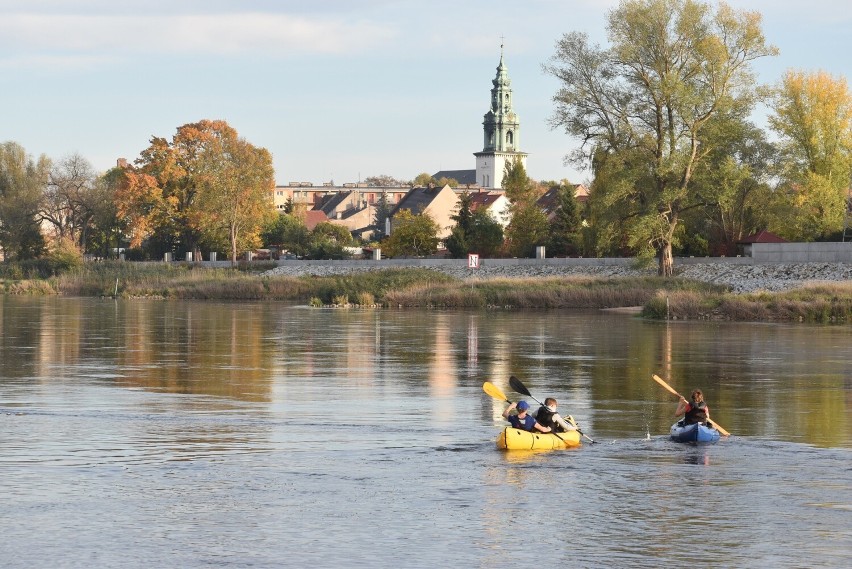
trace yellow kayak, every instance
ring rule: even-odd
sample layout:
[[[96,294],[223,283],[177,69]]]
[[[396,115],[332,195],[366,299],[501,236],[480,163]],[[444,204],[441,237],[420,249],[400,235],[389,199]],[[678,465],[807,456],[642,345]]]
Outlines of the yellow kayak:
[[[575,447],[580,445],[580,434],[576,431],[572,431],[555,434],[550,433],[530,432],[511,427],[507,427],[498,435],[496,443],[498,448],[509,450],[557,449]]]

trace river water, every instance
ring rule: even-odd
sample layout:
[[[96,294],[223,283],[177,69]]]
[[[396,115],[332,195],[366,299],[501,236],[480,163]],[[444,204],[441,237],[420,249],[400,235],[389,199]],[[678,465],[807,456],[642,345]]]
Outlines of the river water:
[[[557,567],[667,567],[695,563],[713,567],[852,567],[852,326],[680,322],[665,324],[604,312],[417,311],[312,309],[284,304],[0,297],[0,484],[2,567],[490,567],[542,564]],[[538,400],[553,395],[597,443],[569,450],[534,453],[498,451],[494,445],[505,405],[483,393],[482,383],[491,380],[513,401],[520,397],[507,385],[510,374],[520,377]],[[656,372],[682,394],[701,386],[715,419],[733,435],[715,445],[691,446],[667,440],[677,399],[650,379]]]

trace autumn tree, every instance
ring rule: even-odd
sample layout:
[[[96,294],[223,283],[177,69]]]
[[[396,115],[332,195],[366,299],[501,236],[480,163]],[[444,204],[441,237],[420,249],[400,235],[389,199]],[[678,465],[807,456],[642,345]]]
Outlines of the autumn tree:
[[[277,215],[272,206],[272,191],[274,187],[274,173],[271,154],[265,149],[255,147],[237,135],[235,130],[228,128],[220,128],[199,153],[197,210],[194,217],[200,222],[200,234],[214,247],[226,234],[232,263],[236,263],[239,252],[256,248],[260,245],[260,232],[267,221]]]
[[[147,239],[158,252],[181,250],[199,252],[202,243],[213,249],[228,248],[234,261],[238,250],[255,247],[265,217],[271,210],[271,190],[274,186],[271,156],[267,150],[255,147],[238,136],[237,132],[224,121],[204,120],[180,126],[171,141],[156,136],[131,167],[126,168],[121,186],[116,193],[116,203],[120,218],[127,224],[132,246],[137,246]]]
[[[414,214],[409,210],[404,209],[398,212],[393,218],[391,235],[382,242],[382,249],[391,257],[406,256],[425,256],[436,253],[439,240],[437,236],[440,229],[436,222],[426,213]]]
[[[773,113],[769,118],[770,127],[779,135],[782,162],[780,194],[786,198],[786,207],[782,213],[786,223],[777,227],[778,232],[790,238],[809,241],[839,231],[843,225],[846,209],[846,198],[852,170],[852,97],[844,77],[836,78],[825,72],[788,71],[780,84],[774,89],[772,103]]]
[[[578,32],[566,34],[557,44],[556,52],[545,69],[563,84],[554,99],[557,106],[551,123],[583,141],[582,147],[570,157],[578,164],[591,164],[595,176],[590,193],[590,206],[594,209],[593,222],[605,225],[596,234],[608,240],[602,247],[616,248],[625,244],[641,255],[657,254],[660,275],[672,275],[673,263],[672,249],[683,213],[704,204],[692,191],[693,174],[707,155],[701,146],[708,122],[717,114],[735,106],[751,107],[755,90],[750,63],[759,58],[775,54],[777,50],[765,42],[759,13],[734,10],[722,2],[714,9],[710,4],[694,0],[623,0],[607,15],[608,48],[592,45],[586,35]]]
[[[44,252],[45,244],[40,229],[38,214],[41,197],[48,182],[50,161],[43,155],[36,162],[27,154],[23,147],[13,142],[0,143],[0,247],[3,251],[5,260],[22,260],[36,258]]]

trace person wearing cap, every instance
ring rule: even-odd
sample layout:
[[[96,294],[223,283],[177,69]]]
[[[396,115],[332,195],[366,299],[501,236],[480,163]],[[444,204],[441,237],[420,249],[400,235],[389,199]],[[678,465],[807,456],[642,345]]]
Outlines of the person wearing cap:
[[[566,432],[577,429],[566,421],[557,413],[557,408],[558,404],[555,398],[550,397],[545,399],[544,404],[540,407],[535,415],[536,421],[542,425],[547,426],[557,432]]]
[[[508,408],[503,413],[503,417],[507,419],[514,428],[529,431],[537,430],[546,433],[551,432],[551,428],[544,426],[537,422],[535,418],[528,413],[529,405],[525,400],[519,402],[510,404]],[[518,414],[510,414],[515,408]]]

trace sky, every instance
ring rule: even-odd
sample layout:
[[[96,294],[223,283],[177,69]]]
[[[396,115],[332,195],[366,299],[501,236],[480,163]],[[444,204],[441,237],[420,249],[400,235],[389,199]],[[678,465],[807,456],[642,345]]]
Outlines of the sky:
[[[483,116],[488,109],[502,43],[520,123],[520,149],[528,153],[527,172],[535,180],[589,181],[589,171],[563,161],[580,143],[550,125],[558,81],[541,70],[554,54],[556,41],[570,31],[586,32],[593,41],[606,45],[605,15],[618,4],[617,0],[150,0],[0,0],[0,141],[18,142],[33,158],[43,154],[56,161],[77,152],[99,171],[107,171],[120,157],[135,161],[154,136],[171,139],[179,126],[205,119],[223,119],[249,142],[272,152],[277,183],[302,182],[343,184],[382,174],[409,181],[422,172],[476,168],[473,153],[483,149]],[[730,7],[761,12],[766,39],[780,49],[780,55],[754,64],[759,83],[776,84],[787,69],[820,70],[852,80],[852,8],[846,0],[729,0]],[[755,122],[765,121],[766,110],[756,110]]]

